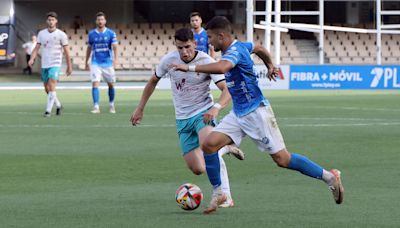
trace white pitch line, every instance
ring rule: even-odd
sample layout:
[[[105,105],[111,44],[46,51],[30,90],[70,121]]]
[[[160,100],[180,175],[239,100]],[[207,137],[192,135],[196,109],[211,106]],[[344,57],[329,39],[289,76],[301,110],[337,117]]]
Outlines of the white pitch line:
[[[281,120],[335,120],[352,121],[387,121],[388,119],[369,118],[349,118],[327,117],[285,117],[279,118],[279,117],[276,119]]]
[[[31,125],[27,124],[17,125],[12,125],[0,124],[0,128],[135,128],[131,124],[121,125],[56,125],[42,124],[44,125],[37,124]],[[366,123],[344,124],[281,124],[281,126],[288,127],[346,127],[369,126],[387,126],[400,125],[400,122],[385,122],[383,123]],[[175,124],[162,124],[158,125],[145,124],[141,125],[138,125],[136,128],[166,128],[175,127]]]
[[[385,126],[400,125],[400,122],[392,122],[390,123],[364,123],[340,124],[342,123],[336,124],[289,124],[285,125],[285,124],[282,126],[289,127],[348,127],[367,126]]]
[[[43,86],[0,86],[0,90],[43,90]],[[57,90],[67,90],[69,89],[74,90],[72,89],[81,90],[88,90],[92,88],[91,86],[57,86]],[[114,88],[123,90],[128,89],[144,89],[145,86],[117,86]],[[105,86],[101,86],[98,88],[102,89],[106,89],[109,87]]]
[[[282,105],[278,104],[273,106],[282,107],[288,107],[292,108],[296,107],[310,109],[333,109],[338,110],[336,109],[348,110],[352,110],[369,111],[393,111],[395,112],[400,111],[400,109],[382,108],[373,108],[355,107],[337,106],[300,106],[286,105]]]
[[[281,120],[333,120],[354,121],[386,121],[389,119],[369,118],[348,118],[342,117],[344,118],[332,117],[279,117],[276,119]],[[38,115],[38,113],[36,112],[25,112],[19,111],[13,112],[7,111],[3,112],[3,110],[0,114],[10,114],[31,115]],[[74,113],[66,112],[62,114],[65,115],[88,115],[95,116],[88,112],[86,113],[77,113],[79,112]],[[166,115],[160,114],[148,114],[145,116],[164,116]],[[127,113],[128,116],[131,113]]]
[[[129,128],[134,128],[131,124],[121,125],[58,125],[42,124],[44,125],[37,124],[31,125],[27,124],[15,125],[10,125],[0,124],[0,128],[50,128]],[[154,128],[158,127],[159,128],[164,128],[175,127],[175,125],[169,124],[162,124],[158,125],[138,125],[139,127]]]
[[[5,112],[1,111],[0,114],[4,114],[21,115],[38,116],[40,117],[41,115],[41,113],[35,112]],[[71,113],[65,112],[61,114],[64,116],[98,116],[98,114],[96,114],[90,113],[89,111],[85,113]],[[146,114],[146,116],[153,117],[163,117],[166,115],[160,114]],[[126,116],[128,116],[128,119],[131,114],[130,113],[126,113]],[[108,114],[107,111],[106,114]]]
[[[318,121],[336,120],[341,121],[387,121],[390,119],[368,118],[347,118],[327,117],[283,117],[281,118],[276,118],[279,120],[283,120],[287,121],[294,120],[308,120],[313,121],[311,120]],[[0,112],[0,114],[4,114],[23,115],[35,116],[39,116],[41,115],[36,112],[9,112],[5,111],[7,112]],[[95,116],[89,112],[85,113],[71,113],[65,112],[67,113],[63,113],[63,115],[68,116]],[[152,116],[152,117],[156,116],[160,117],[164,117],[166,115],[158,114],[148,114],[145,116]],[[129,115],[131,114],[127,114],[125,115]]]

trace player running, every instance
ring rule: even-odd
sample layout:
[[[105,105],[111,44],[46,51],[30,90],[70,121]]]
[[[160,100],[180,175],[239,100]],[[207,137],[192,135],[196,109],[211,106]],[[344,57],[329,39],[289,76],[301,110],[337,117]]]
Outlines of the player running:
[[[199,12],[192,12],[190,15],[190,23],[192,30],[194,34],[194,38],[196,42],[196,50],[202,51],[208,54],[213,58],[215,58],[215,51],[209,46],[207,33],[201,25],[202,25],[202,20],[201,16]]]
[[[54,11],[47,13],[47,28],[40,31],[37,38],[37,42],[30,59],[28,63],[31,68],[33,65],[40,49],[42,46],[41,59],[41,78],[44,84],[44,88],[48,96],[46,110],[43,116],[46,117],[50,117],[54,103],[56,106],[56,115],[61,115],[62,105],[56,95],[56,87],[59,76],[60,69],[62,61],[62,53],[64,52],[67,64],[66,75],[69,76],[72,72],[72,68],[68,45],[68,38],[65,33],[57,28],[57,15]]]
[[[305,175],[322,180],[328,185],[333,194],[335,202],[339,204],[343,202],[344,189],[340,177],[340,171],[335,169],[328,171],[304,156],[288,152],[286,148],[269,101],[263,96],[253,69],[254,64],[249,54],[254,53],[262,59],[268,69],[268,78],[275,81],[274,77],[279,73],[272,63],[270,54],[264,47],[247,42],[241,42],[234,39],[231,33],[231,24],[225,17],[217,16],[208,23],[206,27],[210,43],[214,46],[216,51],[222,50],[222,59],[216,63],[206,64],[193,63],[187,64],[174,64],[170,66],[177,70],[187,72],[199,72],[213,74],[224,73],[233,102],[233,109],[207,137],[200,146],[204,152],[207,172],[214,188],[211,202],[204,212],[207,214],[216,211],[218,205],[227,198],[221,188],[220,172],[218,168],[220,161],[217,151],[224,146],[234,143],[239,146],[243,138],[248,135],[262,152],[268,152],[277,165],[281,167],[299,171]]]
[[[109,113],[116,113],[114,102],[115,96],[115,90],[114,85],[116,81],[115,72],[114,68],[117,64],[117,45],[118,43],[116,33],[110,29],[106,27],[106,15],[102,12],[98,12],[96,15],[96,23],[97,27],[89,32],[88,37],[88,45],[86,53],[86,58],[85,62],[87,70],[90,70],[92,85],[93,108],[92,113],[96,114],[100,113],[99,102],[100,99],[99,86],[102,77],[108,85],[109,105]],[[90,68],[88,62],[91,54],[92,56]]]
[[[175,36],[175,44],[178,50],[170,53],[163,57],[154,74],[146,85],[139,104],[131,117],[131,121],[134,126],[139,125],[142,119],[145,106],[160,79],[166,76],[170,77],[176,116],[176,126],[184,159],[188,167],[194,174],[199,175],[205,172],[205,164],[202,151],[200,150],[199,146],[214,127],[214,122],[220,110],[227,105],[231,98],[228,91],[223,74],[207,74],[190,72],[188,73],[169,71],[168,68],[169,64],[178,62],[184,64],[203,64],[215,62],[209,55],[203,52],[195,50],[195,43],[192,31],[186,28],[183,28],[176,31]],[[224,202],[221,202],[220,207],[232,207],[234,204],[230,192],[229,181],[226,167],[222,155],[227,153],[231,153],[240,160],[244,160],[244,153],[234,146],[228,145],[219,150],[218,154],[219,158],[218,169],[220,169],[221,179],[221,189],[224,193]],[[219,99],[219,103],[214,103],[209,87],[212,79],[222,92]]]

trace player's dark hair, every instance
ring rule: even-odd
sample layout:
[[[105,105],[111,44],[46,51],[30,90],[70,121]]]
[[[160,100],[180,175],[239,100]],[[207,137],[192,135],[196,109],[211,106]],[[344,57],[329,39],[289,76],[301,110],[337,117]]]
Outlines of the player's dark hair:
[[[229,33],[231,33],[232,29],[230,21],[224,16],[215,16],[208,22],[205,28],[207,30],[214,30],[223,31]]]
[[[186,42],[190,40],[194,40],[194,36],[192,30],[188,28],[181,28],[176,31],[174,36],[175,40],[177,40],[181,41]]]
[[[96,13],[96,18],[102,16],[105,18],[106,18],[106,16],[104,12],[100,12]]]
[[[50,13],[49,11],[46,15],[48,19],[48,17],[53,17],[57,19],[58,17],[57,13],[52,11]]]
[[[201,18],[201,14],[198,12],[193,12],[190,14],[190,18],[197,16]]]

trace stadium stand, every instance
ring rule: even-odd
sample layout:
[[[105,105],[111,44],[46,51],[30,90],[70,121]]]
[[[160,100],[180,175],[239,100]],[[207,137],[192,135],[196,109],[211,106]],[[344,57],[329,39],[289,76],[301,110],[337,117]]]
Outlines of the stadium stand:
[[[173,38],[173,35],[176,28],[189,25],[180,23],[167,23],[163,24],[157,23],[144,23],[124,24],[109,24],[108,26],[117,33],[119,42],[119,64],[116,69],[133,70],[145,70],[154,69],[154,66],[158,64],[161,57],[170,51],[175,50]],[[324,50],[326,62],[330,64],[374,64],[376,61],[375,36],[368,34],[364,34],[330,31],[326,31],[324,37]],[[63,29],[70,38],[70,48],[74,67],[81,70],[85,69],[84,60],[86,49],[88,31],[93,28],[93,24],[86,24],[84,27],[76,30],[69,28]],[[306,64],[313,63],[307,60],[307,54],[300,50],[299,43],[304,43],[292,39],[288,33],[281,33],[281,64]],[[400,62],[400,57],[396,54],[400,48],[400,44],[395,35],[382,35],[382,62],[385,64],[392,64]],[[237,39],[242,40],[246,40],[246,31],[244,25],[235,25],[233,29]],[[263,44],[264,40],[264,30],[255,30],[254,40],[256,44]],[[271,54],[274,55],[274,44],[272,38],[271,50]],[[254,58],[255,63],[263,63],[259,58]],[[315,46],[314,44],[315,53],[317,53],[318,44],[315,40]],[[221,55],[218,52],[217,57]]]

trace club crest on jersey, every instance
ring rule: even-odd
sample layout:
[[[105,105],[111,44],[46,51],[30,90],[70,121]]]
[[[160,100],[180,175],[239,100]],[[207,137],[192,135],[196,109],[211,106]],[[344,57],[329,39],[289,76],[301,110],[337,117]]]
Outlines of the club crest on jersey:
[[[235,82],[233,81],[229,82],[226,82],[228,88],[231,88],[235,86]]]
[[[264,137],[260,140],[265,144],[268,144],[269,142],[269,141],[268,137]]]
[[[184,78],[179,82],[175,82],[176,88],[176,89],[181,91],[181,89],[182,91],[185,84],[186,80],[185,78]]]

